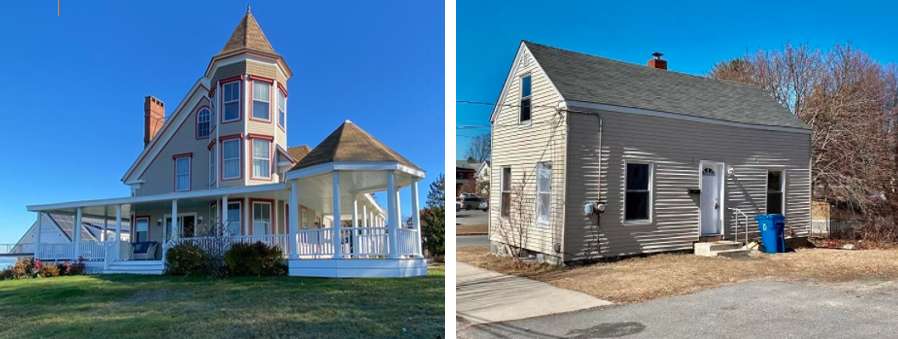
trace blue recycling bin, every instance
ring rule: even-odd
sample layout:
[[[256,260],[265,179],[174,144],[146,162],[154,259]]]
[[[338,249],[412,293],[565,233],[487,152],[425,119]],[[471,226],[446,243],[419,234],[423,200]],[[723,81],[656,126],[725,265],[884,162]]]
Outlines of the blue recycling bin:
[[[786,249],[785,247],[784,232],[784,216],[780,214],[760,214],[755,217],[757,222],[763,246],[763,251],[767,253],[784,253]]]

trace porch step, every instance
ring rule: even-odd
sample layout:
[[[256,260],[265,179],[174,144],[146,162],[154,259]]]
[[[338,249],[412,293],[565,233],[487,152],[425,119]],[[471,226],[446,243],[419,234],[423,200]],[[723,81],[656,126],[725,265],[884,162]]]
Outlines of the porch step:
[[[148,260],[144,261],[122,261],[113,263],[108,266],[109,267],[102,272],[105,274],[136,274],[157,275],[161,275],[164,270],[164,264],[160,261],[153,261]]]
[[[735,255],[740,251],[748,253],[747,251],[740,242],[730,241],[722,241],[704,242],[698,242],[694,243],[694,255],[707,256],[711,257],[723,254],[724,256]]]

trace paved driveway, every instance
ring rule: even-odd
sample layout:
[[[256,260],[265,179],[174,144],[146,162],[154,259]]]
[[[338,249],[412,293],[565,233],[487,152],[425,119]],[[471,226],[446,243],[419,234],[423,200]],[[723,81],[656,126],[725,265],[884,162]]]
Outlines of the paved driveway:
[[[456,266],[457,288],[456,295],[457,313],[468,323],[473,324],[499,322],[584,309],[607,305],[611,303],[579,292],[558,288],[548,284],[528,279],[503,274],[478,268],[471,265],[459,262]]]
[[[486,225],[488,222],[488,213],[484,211],[478,210],[463,210],[456,212],[456,225]]]
[[[659,299],[639,304],[620,305],[492,324],[471,325],[459,324],[459,338],[606,338],[611,337],[644,338],[694,338],[797,337],[853,338],[866,337],[895,337],[898,329],[898,282],[873,282],[820,285],[811,283],[791,283],[760,281],[733,285],[704,291],[690,295]]]
[[[474,246],[488,248],[490,244],[489,239],[487,235],[474,235],[472,236],[456,236],[456,247],[463,247]]]

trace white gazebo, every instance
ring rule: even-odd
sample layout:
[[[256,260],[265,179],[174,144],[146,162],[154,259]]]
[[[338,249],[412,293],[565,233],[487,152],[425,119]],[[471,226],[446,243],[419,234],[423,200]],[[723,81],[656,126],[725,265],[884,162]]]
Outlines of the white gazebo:
[[[294,276],[352,277],[401,277],[425,275],[427,265],[422,253],[418,195],[418,182],[426,176],[421,169],[347,120],[287,173],[286,179],[290,188],[289,205],[289,275]],[[359,209],[359,201],[367,194],[386,196],[386,220],[379,220],[364,208]],[[331,225],[314,226],[302,224],[301,209],[296,206],[305,206],[331,216]],[[400,191],[405,188],[411,189],[411,221],[410,226],[401,220]]]

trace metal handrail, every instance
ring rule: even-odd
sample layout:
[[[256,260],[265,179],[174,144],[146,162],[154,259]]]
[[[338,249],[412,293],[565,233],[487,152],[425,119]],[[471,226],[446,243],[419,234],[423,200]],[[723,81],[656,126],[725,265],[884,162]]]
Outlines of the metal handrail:
[[[748,232],[749,226],[748,217],[741,209],[729,207],[731,208],[727,208],[732,211],[736,220],[736,229],[735,240],[738,241],[739,218],[740,214],[743,218],[745,226],[745,239],[744,244],[748,244],[749,240],[749,230]]]

